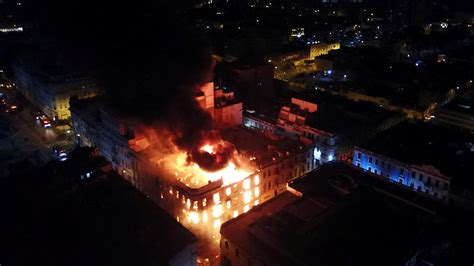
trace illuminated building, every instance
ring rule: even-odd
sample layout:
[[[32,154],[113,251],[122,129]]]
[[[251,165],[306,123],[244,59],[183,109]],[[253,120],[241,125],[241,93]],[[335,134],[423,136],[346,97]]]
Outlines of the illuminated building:
[[[313,156],[317,165],[336,159],[336,145],[337,139],[336,135],[327,133],[323,131],[313,128],[306,123],[306,118],[312,113],[317,111],[318,105],[310,102],[295,98],[291,98],[291,104],[287,104],[281,107],[276,119],[274,118],[254,113],[246,113],[244,119],[244,125],[249,128],[259,131],[269,133],[273,135],[277,135],[286,136],[295,139],[300,139],[307,143],[312,143],[315,147],[312,157]]]
[[[215,124],[217,128],[222,128],[240,125],[242,122],[242,102],[236,99],[233,92],[226,92],[221,88],[215,87],[213,82],[209,82],[201,88],[202,94],[196,97],[197,101],[202,108],[212,115]]]
[[[462,204],[473,201],[472,193],[473,187],[469,177],[473,177],[474,171],[472,164],[474,157],[474,149],[472,145],[472,137],[468,134],[464,135],[460,133],[450,131],[445,128],[424,123],[413,124],[408,122],[404,122],[388,130],[365,145],[354,149],[353,165],[358,167],[385,181],[399,184],[424,195],[446,202],[456,202]]]
[[[45,54],[32,52],[24,54],[15,62],[13,66],[14,78],[19,92],[49,117],[56,120],[67,120],[71,118],[69,101],[71,97],[77,97],[81,99],[94,97],[102,93],[102,90],[97,86],[96,81],[92,78],[88,74],[72,70],[69,72],[59,58],[55,63],[54,59],[46,58],[51,55],[48,53]]]
[[[223,224],[220,231],[221,265],[341,265],[358,264],[378,265],[391,261],[398,260],[402,262],[406,257],[402,254],[414,254],[418,247],[408,243],[414,243],[433,220],[433,214],[426,210],[439,206],[431,201],[418,201],[418,205],[409,205],[403,197],[407,196],[401,188],[388,190],[383,186],[384,182],[374,184],[366,181],[371,180],[368,175],[343,162],[326,164],[289,184],[288,190],[244,214]],[[424,198],[411,191],[409,200]],[[341,255],[342,246],[345,254]]]
[[[284,54],[275,56],[268,58],[272,63],[278,67],[282,67],[286,64],[294,64],[296,65],[302,63],[306,60],[312,60],[316,57],[327,54],[331,51],[340,49],[340,43],[320,43],[311,45],[309,49],[302,50],[289,52]]]
[[[304,27],[300,27],[298,28],[292,28],[290,32],[290,41],[294,40],[295,38],[299,38],[305,35]]]
[[[327,54],[331,51],[340,49],[340,43],[330,43],[328,44],[324,43],[321,43],[317,44],[311,45],[310,50],[310,59],[313,59],[322,55],[326,55]]]
[[[14,25],[13,27],[1,27],[0,30],[1,33],[18,32],[23,32],[24,28],[23,27]]]
[[[242,103],[233,99],[233,94],[214,87],[213,83],[208,83],[201,88],[203,93],[196,98],[201,107],[212,114],[223,140],[235,146],[235,150],[230,161],[221,169],[214,171],[206,171],[195,163],[189,163],[185,152],[176,150],[165,154],[157,154],[151,145],[155,140],[147,135],[145,131],[136,129],[98,99],[73,101],[71,110],[74,130],[78,144],[98,147],[101,154],[112,163],[113,168],[136,187],[156,201],[179,221],[187,226],[197,225],[199,229],[217,232],[221,223],[248,211],[252,208],[285,191],[288,182],[314,169],[318,165],[314,159],[314,147],[310,144],[284,137],[270,138],[240,126],[242,122]],[[216,143],[209,143],[200,148],[210,154],[216,147]]]
[[[313,156],[318,164],[336,160],[345,160],[352,157],[352,148],[363,140],[371,138],[375,134],[395,125],[405,118],[402,114],[385,110],[371,103],[365,102],[354,102],[326,93],[319,92],[312,95],[301,95],[301,97],[293,97],[289,103],[282,106],[278,114],[265,115],[254,112],[244,112],[244,125],[249,128],[269,134],[285,136],[313,144],[315,148]]]
[[[184,178],[178,181],[169,182],[169,178],[162,178],[162,191],[163,203],[166,209],[172,209],[180,219],[187,219],[190,224],[194,223],[199,224],[199,228],[203,228],[207,224],[209,228],[215,227],[215,223],[222,223],[241,214],[281,193],[286,191],[288,182],[314,169],[317,165],[314,159],[312,146],[293,140],[285,138],[273,140],[244,128],[230,128],[222,132],[223,138],[235,145],[238,151],[238,157],[243,162],[248,161],[250,165],[240,175],[230,180],[225,175],[213,181],[192,184],[192,178]]]

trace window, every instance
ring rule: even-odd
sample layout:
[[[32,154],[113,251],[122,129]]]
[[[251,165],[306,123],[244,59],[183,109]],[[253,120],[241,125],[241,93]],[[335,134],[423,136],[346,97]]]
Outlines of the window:
[[[368,171],[371,172],[372,168],[371,170],[371,167],[368,167]]]
[[[412,178],[416,178],[416,172],[413,171],[411,176]]]
[[[360,167],[362,165],[359,163],[357,163],[357,167]]]
[[[361,159],[361,152],[358,152],[357,158],[360,159]]]
[[[420,173],[419,176],[419,180],[422,181],[424,176],[422,176],[424,175]]]
[[[400,174],[403,175],[404,173],[404,169],[402,168],[400,168]]]
[[[225,248],[228,249],[229,248],[228,241],[225,241]]]
[[[372,157],[369,157],[369,163],[372,163]]]
[[[381,163],[382,168],[385,167],[385,162],[383,160]]]
[[[439,182],[438,178],[435,182],[435,186],[438,187],[439,187]]]
[[[378,173],[377,169],[374,169],[374,173],[377,174]]]
[[[375,159],[375,165],[378,165],[379,162],[378,159]]]
[[[391,164],[389,162],[387,167],[389,171],[391,168]]]
[[[427,180],[427,184],[430,185],[431,185],[431,177],[428,177]]]

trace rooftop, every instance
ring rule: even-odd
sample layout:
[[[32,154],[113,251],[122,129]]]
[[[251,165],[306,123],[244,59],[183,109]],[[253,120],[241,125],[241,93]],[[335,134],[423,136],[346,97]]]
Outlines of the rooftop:
[[[351,71],[350,80],[343,82],[322,80],[317,83],[322,87],[332,88],[332,90],[346,90],[355,91],[366,95],[385,98],[389,100],[391,104],[416,110],[424,110],[428,107],[430,103],[442,101],[444,96],[449,90],[458,86],[460,81],[472,78],[472,68],[469,63],[461,62],[457,62],[454,64],[440,64],[432,62],[427,59],[420,58],[422,64],[419,66],[415,65],[415,60],[412,62],[390,62],[390,54],[385,52],[381,49],[372,47],[358,47],[352,48],[344,47],[339,50],[332,51],[323,58],[334,59],[334,71],[345,70]]]
[[[318,104],[318,111],[309,114],[306,120],[306,125],[331,133],[335,133],[354,132],[354,129],[363,129],[374,130],[385,120],[400,115],[396,112],[387,110],[371,102],[358,101],[358,102],[348,100],[342,97],[323,92],[312,92],[308,94],[301,94],[294,97],[301,98],[314,103]]]
[[[301,150],[306,145],[302,142],[287,138],[273,139],[241,126],[222,130],[221,134],[224,139],[234,144],[239,153],[244,153],[250,156],[256,157],[256,162],[261,165],[267,165],[280,158]]]
[[[49,48],[42,50],[33,50],[24,51],[17,60],[16,64],[16,68],[21,68],[21,70],[36,78],[36,82],[40,84],[49,85],[49,89],[58,92],[69,89],[73,86],[75,88],[95,86],[96,81],[92,76],[90,71],[86,71],[66,61],[63,57],[62,53],[55,48]]]
[[[345,173],[349,176],[366,174],[339,163],[334,163],[320,168],[295,181],[291,186],[297,189],[303,187],[302,197],[298,197],[288,191],[240,216],[223,224],[221,228],[221,234],[238,246],[251,253],[250,256],[263,259],[268,264],[275,263],[293,265],[338,265],[383,264],[389,261],[395,264],[403,264],[415,253],[419,244],[424,241],[419,238],[427,222],[423,219],[431,220],[431,214],[365,186],[364,182],[359,183],[358,178],[354,177],[354,186],[343,193],[340,176]],[[340,256],[342,251],[345,256]]]
[[[2,230],[2,237],[9,242],[9,250],[15,251],[4,257],[5,261],[9,259],[20,265],[28,265],[39,259],[49,265],[163,265],[196,240],[195,236],[157,205],[136,189],[127,181],[113,172],[107,175],[95,176],[88,180],[76,180],[76,190],[52,189],[82,172],[75,166],[85,164],[88,153],[75,152],[65,164],[53,164],[57,168],[33,169],[29,175],[23,174],[22,178],[13,177],[9,180],[2,180],[2,196],[10,197],[14,195],[19,197],[14,208],[2,208],[6,216],[19,218],[10,220],[2,219],[2,229],[8,228],[8,232]],[[92,157],[99,159],[103,157]]]
[[[467,187],[474,188],[474,167],[472,163],[474,160],[474,135],[454,131],[438,126],[426,123],[419,122],[419,123],[404,122],[394,127],[389,129],[362,147],[382,155],[393,158],[403,163],[418,165],[431,165],[438,169],[444,175],[452,178],[452,189],[459,189]]]

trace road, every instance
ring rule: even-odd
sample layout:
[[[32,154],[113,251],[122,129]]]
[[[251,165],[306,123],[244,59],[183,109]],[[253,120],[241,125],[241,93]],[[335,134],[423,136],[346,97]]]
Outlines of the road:
[[[52,159],[52,147],[57,146],[72,146],[72,136],[60,131],[55,128],[44,129],[38,120],[36,120],[33,114],[39,110],[21,96],[17,95],[14,90],[2,88],[0,91],[7,95],[9,101],[21,106],[23,110],[15,113],[7,113],[2,110],[0,114],[9,124],[10,128],[12,128],[12,134],[10,137],[14,147],[15,147],[15,154],[12,154],[12,159],[22,160],[23,159],[30,159],[35,164],[40,165]]]

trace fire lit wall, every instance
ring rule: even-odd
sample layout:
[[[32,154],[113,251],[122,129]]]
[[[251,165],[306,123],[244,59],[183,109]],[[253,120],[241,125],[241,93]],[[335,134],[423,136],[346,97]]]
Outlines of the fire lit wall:
[[[228,127],[237,126],[242,124],[242,104],[241,102],[233,104],[214,109],[214,117],[216,124],[217,128],[223,128]]]
[[[312,148],[308,147],[305,149],[300,149],[298,153],[277,158],[271,163],[264,166],[246,178],[238,182],[227,185],[223,185],[222,180],[215,181],[197,189],[191,189],[182,184],[174,184],[163,181],[161,185],[162,188],[160,197],[164,208],[170,210],[177,220],[186,225],[194,226],[207,231],[216,232],[222,223],[237,216],[285,191],[289,181],[302,175],[316,168],[317,164],[313,156]]]

